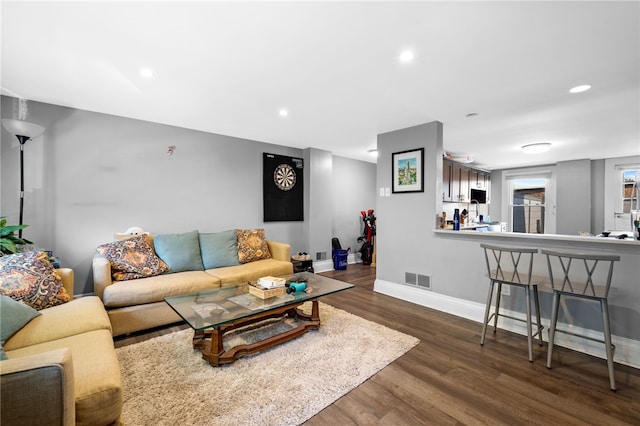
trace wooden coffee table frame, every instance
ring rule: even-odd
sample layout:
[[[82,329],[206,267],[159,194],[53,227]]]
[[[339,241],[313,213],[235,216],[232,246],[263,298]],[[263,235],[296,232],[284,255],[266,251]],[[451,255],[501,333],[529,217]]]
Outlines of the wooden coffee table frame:
[[[317,298],[286,306],[255,314],[223,325],[201,330],[196,330],[193,339],[193,347],[201,350],[203,359],[207,360],[211,366],[218,366],[232,363],[237,359],[245,355],[255,353],[291,340],[304,334],[311,329],[318,329],[320,325],[319,306]],[[294,328],[254,343],[238,345],[225,350],[223,345],[225,332],[273,318],[283,318],[285,315],[298,321],[299,325]],[[297,307],[309,301],[313,303],[311,314],[304,313]]]

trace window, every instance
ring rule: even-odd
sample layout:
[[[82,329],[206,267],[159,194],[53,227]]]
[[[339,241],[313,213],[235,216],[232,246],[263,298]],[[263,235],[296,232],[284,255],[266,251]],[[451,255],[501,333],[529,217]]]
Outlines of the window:
[[[622,172],[623,177],[622,182],[622,213],[629,214],[633,210],[638,210],[637,202],[638,198],[638,185],[636,182],[640,181],[640,169],[627,169]]]
[[[629,232],[631,228],[631,212],[638,209],[638,186],[640,183],[636,184],[636,179],[640,179],[640,157],[637,156],[633,157],[625,157],[609,159],[605,159],[605,181],[604,190],[605,194],[604,217],[604,229],[610,231]]]
[[[531,168],[505,171],[502,180],[502,193],[503,201],[501,211],[502,218],[506,219],[508,232],[539,234],[556,232],[555,215],[555,188],[554,165],[549,168]]]
[[[513,179],[511,182],[511,216],[512,232],[529,233],[534,233],[541,234],[545,232],[545,209],[546,179]]]

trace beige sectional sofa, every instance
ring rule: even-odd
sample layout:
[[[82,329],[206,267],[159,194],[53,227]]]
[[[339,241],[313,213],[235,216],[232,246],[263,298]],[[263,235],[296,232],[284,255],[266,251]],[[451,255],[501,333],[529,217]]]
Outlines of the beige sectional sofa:
[[[73,299],[69,302],[40,310],[40,315],[34,318],[7,340],[3,347],[8,359],[0,362],[2,408],[0,423],[4,425],[49,424],[72,425],[105,425],[119,423],[122,409],[122,389],[120,369],[114,348],[110,320],[99,297],[91,296]],[[61,277],[67,293],[73,295],[73,271],[69,269],[60,269],[55,272]]]
[[[182,321],[182,319],[163,301],[166,297],[239,284],[267,275],[280,276],[293,273],[293,266],[290,260],[290,244],[266,240],[271,257],[242,264],[200,270],[166,273],[150,277],[119,281],[113,281],[110,262],[104,256],[96,255],[93,260],[94,292],[103,302],[112,325],[114,336],[125,334]]]

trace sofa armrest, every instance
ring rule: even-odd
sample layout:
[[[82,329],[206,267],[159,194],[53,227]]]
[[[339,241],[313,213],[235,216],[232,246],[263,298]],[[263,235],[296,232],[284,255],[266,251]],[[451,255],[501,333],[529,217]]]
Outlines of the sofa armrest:
[[[94,294],[101,299],[103,298],[103,294],[106,287],[112,284],[111,265],[109,261],[104,257],[100,255],[96,254],[93,259],[92,264],[93,275],[94,285]]]
[[[0,385],[1,391],[0,424],[52,424],[75,425],[75,401],[74,376],[71,352],[69,349],[59,349],[52,351],[10,359],[0,362]]]
[[[271,255],[273,259],[285,261],[290,261],[291,259],[290,245],[289,244],[267,240],[267,244]]]
[[[73,269],[67,268],[58,268],[60,269],[55,269],[55,273],[62,279],[63,286],[71,298],[73,298],[74,292],[74,273]]]

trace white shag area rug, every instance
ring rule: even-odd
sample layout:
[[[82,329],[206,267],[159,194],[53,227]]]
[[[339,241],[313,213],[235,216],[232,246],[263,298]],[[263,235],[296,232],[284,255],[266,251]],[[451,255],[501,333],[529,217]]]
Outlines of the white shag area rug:
[[[122,372],[124,396],[123,419],[127,426],[155,425],[299,425],[353,389],[417,344],[420,340],[325,304],[320,303],[321,325],[319,330],[311,330],[299,338],[259,353],[238,359],[235,363],[220,367],[210,366],[192,346],[193,330],[187,329],[116,349]],[[264,337],[265,329],[281,329],[292,325],[278,321],[267,327],[230,334],[229,343],[245,342]]]

